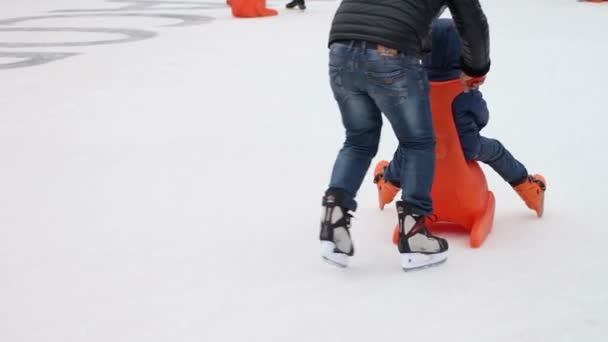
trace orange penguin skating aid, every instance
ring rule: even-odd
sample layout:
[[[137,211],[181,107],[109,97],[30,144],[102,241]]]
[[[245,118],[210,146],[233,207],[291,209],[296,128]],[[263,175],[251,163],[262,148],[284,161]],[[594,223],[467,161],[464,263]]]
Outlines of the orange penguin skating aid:
[[[459,79],[442,82],[431,82],[430,97],[437,142],[436,149],[436,167],[432,193],[434,212],[427,221],[427,225],[431,231],[446,230],[463,230],[470,233],[470,245],[475,248],[480,247],[490,232],[493,224],[495,208],[495,199],[493,193],[489,191],[486,178],[478,163],[474,161],[466,161],[462,149],[458,133],[453,117],[452,104],[455,98],[465,90]],[[380,208],[391,201],[397,193],[389,187],[380,188],[380,182],[376,182],[379,192]],[[375,176],[379,174],[388,162],[382,160],[375,169]],[[398,227],[396,227],[393,236],[393,243],[398,241]],[[388,183],[382,179],[383,184]]]
[[[240,18],[246,18],[261,17],[274,16],[278,14],[277,10],[266,8],[266,0],[228,0],[227,3],[231,7],[233,16]]]

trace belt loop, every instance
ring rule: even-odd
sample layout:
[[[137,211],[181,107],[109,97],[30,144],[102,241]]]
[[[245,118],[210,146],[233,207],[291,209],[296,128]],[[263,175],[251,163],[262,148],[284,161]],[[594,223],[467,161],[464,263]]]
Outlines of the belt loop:
[[[352,49],[355,43],[354,39],[353,41],[352,39],[349,43],[348,47],[350,48],[348,49]]]
[[[367,41],[363,40],[361,43],[362,50],[364,50],[364,52],[367,48]]]

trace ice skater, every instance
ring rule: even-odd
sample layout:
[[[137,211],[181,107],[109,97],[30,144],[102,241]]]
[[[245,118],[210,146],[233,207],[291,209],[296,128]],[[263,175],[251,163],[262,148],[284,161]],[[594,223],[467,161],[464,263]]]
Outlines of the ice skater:
[[[407,184],[403,191],[401,200],[396,203],[398,215],[399,231],[398,251],[402,268],[406,270],[437,264],[447,260],[448,244],[446,240],[431,233],[425,225],[425,217],[433,212],[431,193],[435,167],[435,136],[430,106],[428,77],[419,60],[429,50],[431,23],[448,6],[464,42],[460,77],[468,87],[476,87],[481,84],[490,68],[488,24],[478,0],[425,0],[423,6],[419,0],[343,0],[337,10],[331,26],[329,41],[329,71],[331,88],[340,110],[346,137],[335,161],[328,188],[322,200],[323,213],[320,230],[321,252],[324,259],[339,266],[346,266],[350,257],[355,253],[350,231],[352,213],[358,208],[355,198],[372,159],[376,155],[380,138],[383,112],[390,123],[399,142],[397,153],[400,172],[394,176],[403,184]]]

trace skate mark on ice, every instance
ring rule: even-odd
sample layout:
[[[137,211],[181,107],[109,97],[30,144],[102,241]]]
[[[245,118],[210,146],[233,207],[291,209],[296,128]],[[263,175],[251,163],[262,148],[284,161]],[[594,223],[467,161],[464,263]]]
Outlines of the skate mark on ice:
[[[29,21],[56,19],[66,19],[88,17],[145,17],[178,20],[178,23],[161,26],[166,27],[181,27],[207,24],[216,19],[214,17],[195,14],[167,13],[167,11],[202,10],[228,8],[224,3],[214,3],[195,1],[129,0],[107,0],[107,2],[125,5],[119,8],[97,9],[70,9],[50,11],[50,15],[29,16],[4,19],[0,19],[0,25],[14,25]],[[108,40],[91,40],[72,42],[0,42],[0,47],[6,48],[59,47],[74,47],[128,43],[153,38],[159,34],[153,31],[125,28],[114,28],[96,27],[90,28],[68,27],[28,27],[0,28],[0,32],[64,32],[87,33],[100,33],[126,36],[124,38]],[[0,57],[21,59],[16,62],[0,63],[0,70],[37,66],[80,54],[75,52],[0,52]],[[164,11],[164,13],[146,13],[146,11]]]
[[[179,1],[133,0],[106,0],[106,2],[124,4],[128,4],[124,6],[117,8],[77,9],[55,10],[49,12],[54,13],[62,12],[69,13],[94,12],[136,11],[149,11],[172,10],[191,10],[227,8],[226,3],[210,2],[188,1]],[[169,5],[173,7],[158,7],[163,5]]]
[[[64,47],[101,45],[123,43],[133,42],[154,37],[158,34],[152,31],[136,30],[132,29],[88,28],[61,27],[53,28],[41,28],[31,27],[29,28],[0,28],[0,32],[67,32],[90,33],[97,33],[116,34],[126,36],[123,38],[108,40],[104,40],[72,42],[0,42],[0,47],[8,48],[23,47]]]
[[[75,53],[64,53],[42,52],[0,52],[0,57],[13,58],[20,59],[16,62],[6,63],[0,63],[0,69],[8,69],[26,67],[34,66],[48,63],[69,57],[74,56],[79,54]]]
[[[99,13],[97,14],[58,14],[34,16],[4,19],[0,19],[0,25],[13,25],[18,23],[22,23],[27,21],[53,19],[91,17],[147,17],[169,19],[181,21],[175,24],[161,25],[168,27],[178,27],[198,25],[206,24],[216,19],[208,16],[196,15],[161,13]]]

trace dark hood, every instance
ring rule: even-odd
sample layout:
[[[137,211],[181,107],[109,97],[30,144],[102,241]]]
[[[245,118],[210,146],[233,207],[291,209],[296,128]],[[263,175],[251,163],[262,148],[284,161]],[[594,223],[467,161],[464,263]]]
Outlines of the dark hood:
[[[430,81],[444,81],[456,79],[461,75],[461,65],[462,45],[459,34],[455,27],[454,23],[452,19],[437,19],[432,23],[431,34],[432,48],[431,52],[423,56],[423,64],[427,72]]]

